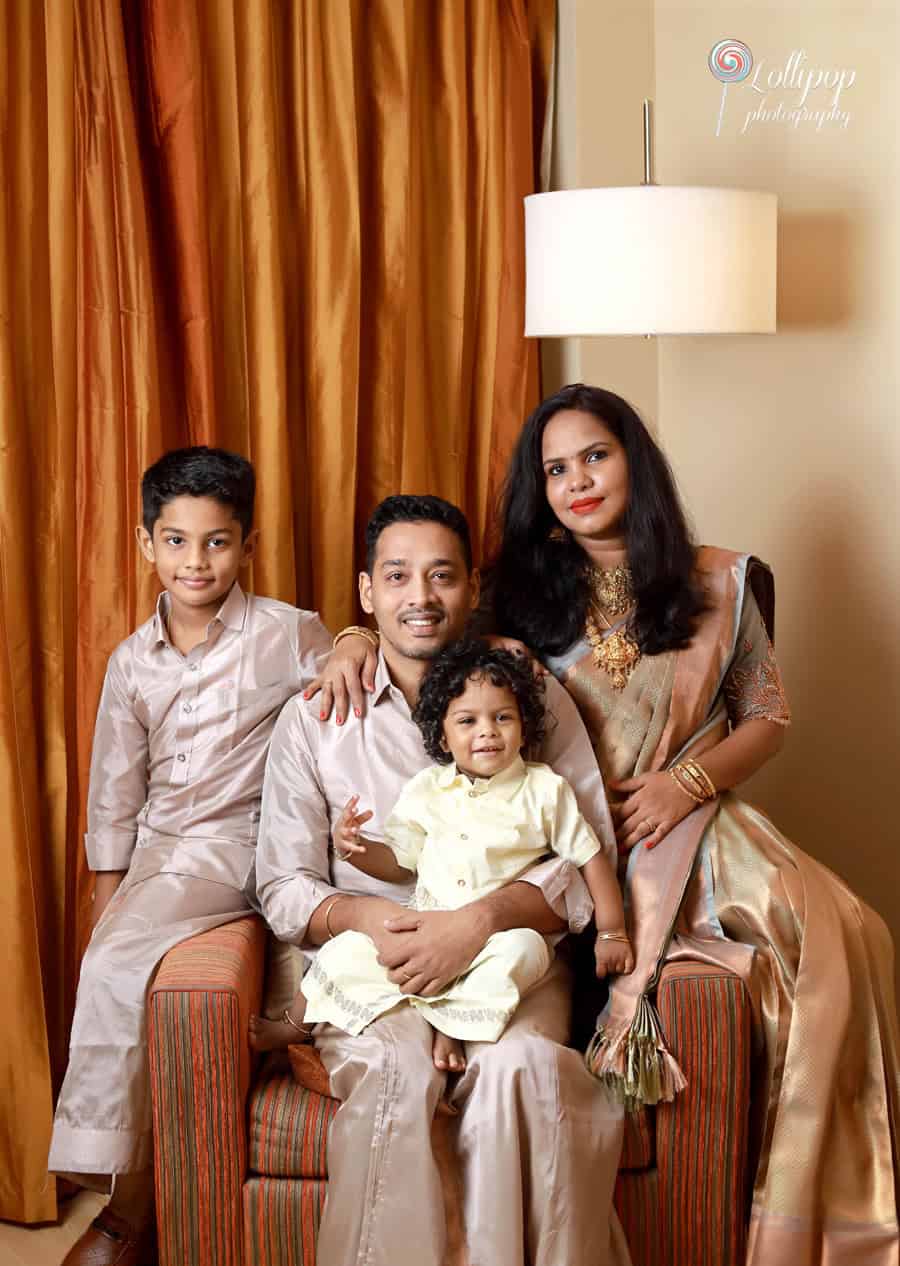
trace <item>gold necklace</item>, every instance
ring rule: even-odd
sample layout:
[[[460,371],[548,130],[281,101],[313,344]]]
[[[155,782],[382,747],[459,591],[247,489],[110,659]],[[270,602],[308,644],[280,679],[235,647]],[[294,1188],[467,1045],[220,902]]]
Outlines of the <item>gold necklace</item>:
[[[607,615],[615,617],[626,613],[634,603],[634,593],[631,569],[627,564],[619,564],[607,570],[597,566],[591,566],[591,583],[595,600]]]
[[[609,676],[611,686],[618,691],[623,690],[641,657],[640,647],[624,626],[614,629],[608,615],[623,615],[632,607],[634,600],[630,569],[625,565],[620,565],[608,570],[593,567],[591,573],[593,593],[586,620],[586,636],[591,647],[595,664]]]

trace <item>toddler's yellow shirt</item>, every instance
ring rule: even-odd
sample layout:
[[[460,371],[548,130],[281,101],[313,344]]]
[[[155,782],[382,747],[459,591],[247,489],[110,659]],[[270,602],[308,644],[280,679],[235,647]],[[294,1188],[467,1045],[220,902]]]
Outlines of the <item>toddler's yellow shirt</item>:
[[[405,786],[385,825],[385,842],[392,848],[400,865],[417,873],[420,888],[425,888],[440,906],[455,909],[515,880],[550,851],[580,867],[602,850],[594,832],[579,811],[575,795],[569,784],[546,765],[518,759],[491,779],[471,779],[457,770],[456,764],[427,766]]]

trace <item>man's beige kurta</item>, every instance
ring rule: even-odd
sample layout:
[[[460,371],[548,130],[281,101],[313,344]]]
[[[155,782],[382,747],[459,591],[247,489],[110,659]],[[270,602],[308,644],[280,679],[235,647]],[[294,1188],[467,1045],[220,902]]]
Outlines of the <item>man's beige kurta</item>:
[[[66,1075],[58,1102],[48,1165],[50,1171],[107,1174],[143,1169],[150,1163],[151,1139],[144,1020],[145,993],[158,963],[169,948],[194,934],[243,915],[250,906],[264,764],[273,728],[284,701],[307,686],[330,650],[331,640],[318,616],[273,600],[244,594],[236,583],[207,629],[206,639],[185,656],[171,644],[167,632],[168,594],[161,594],[154,616],[114,650],[109,662],[95,727],[85,843],[90,867],[96,871],[127,870],[127,875],[98,924],[82,964]]]
[[[611,1204],[622,1133],[622,1110],[608,1101],[584,1067],[580,1054],[565,1047],[569,1023],[569,975],[558,961],[524,1000],[498,1043],[467,1043],[468,1067],[451,1094],[458,1111],[456,1138],[462,1168],[465,1220],[471,1266],[620,1266],[630,1259]],[[409,1007],[381,1016],[357,1037],[323,1024],[315,1039],[341,1105],[330,1131],[328,1192],[317,1248],[317,1266],[441,1266],[445,1240],[443,1199],[430,1145],[431,1119],[447,1078],[431,1061],[431,1027]],[[338,891],[381,896],[407,904],[413,885],[384,885],[336,858],[330,847],[331,830],[350,796],[358,793],[361,808],[373,811],[365,835],[383,841],[385,823],[406,781],[429,763],[409,708],[380,657],[367,714],[340,727],[318,721],[317,707],[298,698],[288,702],[275,729],[267,766],[257,858],[257,887],[262,910],[278,936],[316,954],[305,938],[310,917],[325,898]],[[552,678],[547,684],[547,739],[536,755],[571,783],[580,807],[611,859],[616,855],[612,823],[590,740],[568,695]],[[553,859],[527,874],[575,931],[590,919],[591,903],[580,874],[567,862]]]

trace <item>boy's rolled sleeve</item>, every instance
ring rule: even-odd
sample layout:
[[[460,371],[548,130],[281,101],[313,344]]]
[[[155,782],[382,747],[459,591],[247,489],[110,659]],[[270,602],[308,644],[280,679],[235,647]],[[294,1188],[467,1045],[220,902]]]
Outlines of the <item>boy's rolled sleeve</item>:
[[[309,919],[324,899],[338,891],[331,882],[329,868],[330,821],[327,802],[319,778],[302,699],[295,697],[287,702],[277,722],[270,745],[263,788],[261,817],[256,856],[257,895],[262,914],[278,939],[304,946]]]
[[[128,869],[136,841],[138,815],[146,803],[148,784],[148,737],[146,727],[136,714],[134,701],[135,693],[130,686],[124,653],[116,651],[110,658],[98,709],[91,762],[85,843],[88,865],[92,871],[123,871]]]

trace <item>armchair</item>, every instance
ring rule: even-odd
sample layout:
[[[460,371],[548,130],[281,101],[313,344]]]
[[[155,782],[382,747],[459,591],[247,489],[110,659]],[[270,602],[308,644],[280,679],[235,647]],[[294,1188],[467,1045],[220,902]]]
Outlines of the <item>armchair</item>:
[[[249,916],[184,942],[166,955],[151,991],[148,1011],[160,1266],[314,1266],[317,1230],[327,1188],[327,1133],[338,1103],[328,1096],[324,1070],[313,1055],[302,1085],[293,1078],[287,1058],[270,1057],[257,1066],[247,1044],[248,1016],[261,1007],[267,930],[259,917]],[[656,1001],[671,1047],[687,1077],[688,1087],[677,1100],[628,1118],[615,1202],[636,1266],[740,1266],[744,1259],[746,1233],[747,1105],[749,1097],[750,1003],[739,977],[701,962],[677,962],[664,968]]]

